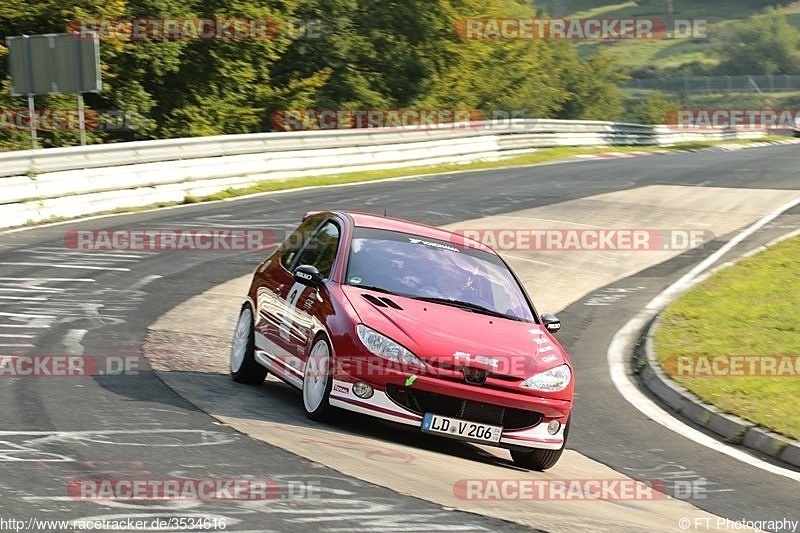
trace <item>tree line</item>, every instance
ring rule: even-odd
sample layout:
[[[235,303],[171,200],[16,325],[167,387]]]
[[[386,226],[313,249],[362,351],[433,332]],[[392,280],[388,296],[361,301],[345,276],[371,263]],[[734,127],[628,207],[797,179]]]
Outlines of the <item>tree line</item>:
[[[5,0],[0,6],[0,27],[4,37],[25,34],[62,33],[84,21],[115,21],[140,18],[177,20],[212,19],[266,20],[281,30],[268,38],[214,39],[184,38],[174,39],[126,38],[108,34],[101,39],[103,93],[84,96],[90,110],[120,110],[133,128],[89,132],[90,142],[261,132],[273,129],[269,116],[284,109],[466,109],[483,111],[487,116],[500,109],[520,116],[577,119],[614,119],[624,111],[617,85],[627,78],[602,51],[583,58],[571,41],[462,39],[454,29],[458,21],[471,17],[544,17],[528,0],[396,0],[390,3],[359,0],[87,0],[67,3],[60,0]],[[0,109],[25,109],[25,99],[10,97],[7,50],[0,45]],[[28,132],[7,126],[0,128],[0,146],[15,149],[29,146]],[[75,109],[75,95],[36,96],[36,108]],[[44,143],[50,146],[76,144],[77,131],[43,131]]]

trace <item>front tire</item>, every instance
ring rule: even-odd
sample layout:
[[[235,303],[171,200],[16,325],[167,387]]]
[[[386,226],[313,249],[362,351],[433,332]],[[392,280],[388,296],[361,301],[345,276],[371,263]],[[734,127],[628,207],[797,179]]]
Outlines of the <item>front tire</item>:
[[[511,455],[514,463],[518,466],[532,470],[543,471],[553,467],[559,460],[566,446],[571,420],[571,416],[567,423],[564,432],[564,442],[561,448],[556,450],[542,449],[536,449],[532,451],[511,451]]]
[[[302,393],[304,408],[308,418],[317,421],[324,421],[330,419],[334,409],[329,402],[330,394],[332,387],[332,378],[333,358],[330,344],[324,335],[319,335],[314,342],[305,362]]]
[[[253,314],[250,304],[245,304],[242,309],[239,316],[231,345],[230,366],[230,372],[233,380],[240,383],[256,385],[261,383],[265,380],[268,370],[256,362],[254,356],[255,349],[254,342]]]

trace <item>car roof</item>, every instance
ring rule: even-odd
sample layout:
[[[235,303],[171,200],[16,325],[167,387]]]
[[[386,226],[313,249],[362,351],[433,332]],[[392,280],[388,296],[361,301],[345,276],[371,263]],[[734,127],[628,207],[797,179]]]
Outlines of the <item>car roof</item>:
[[[463,236],[463,235],[435,227],[403,219],[354,211],[335,211],[335,213],[351,219],[354,226],[359,227],[382,229],[407,233],[452,243],[496,254],[494,250],[480,242]]]

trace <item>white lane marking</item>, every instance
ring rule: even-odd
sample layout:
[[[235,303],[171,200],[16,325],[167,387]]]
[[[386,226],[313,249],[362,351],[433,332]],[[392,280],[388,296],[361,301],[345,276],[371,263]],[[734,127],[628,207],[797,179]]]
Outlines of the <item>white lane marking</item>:
[[[111,267],[105,267],[71,264],[40,263],[32,262],[0,262],[0,265],[13,266],[30,266],[47,267],[67,269],[98,270],[120,271],[125,272],[131,271],[127,268]]]
[[[24,347],[27,348],[32,348],[36,346],[33,344],[24,344],[4,343],[0,343],[0,347],[9,348],[9,347],[20,348]]]
[[[800,473],[770,463],[729,445],[685,424],[641,392],[628,375],[628,355],[640,332],[648,322],[676,296],[683,290],[691,286],[695,278],[738,244],[784,212],[800,204],[800,196],[765,216],[744,230],[650,301],[643,310],[622,327],[614,336],[608,348],[607,359],[612,382],[623,397],[647,417],[667,428],[701,445],[758,468],[800,482]]]
[[[135,263],[141,260],[137,258],[119,258],[115,256],[98,256],[98,255],[87,257],[62,257],[63,254],[59,254],[51,252],[45,252],[43,253],[34,253],[28,258],[38,261],[43,261],[68,260],[86,262],[87,264],[102,263]]]
[[[67,456],[40,451],[34,448],[7,441],[0,441],[0,462],[71,462],[74,460]]]
[[[12,296],[6,296],[0,295],[0,299],[7,300],[13,300],[36,301],[45,301],[48,299],[40,296],[38,297],[30,296],[32,297]],[[25,292],[30,292],[29,290]]]
[[[36,277],[0,277],[0,281],[42,281],[46,282],[50,281],[57,282],[95,282],[96,280],[92,278],[58,278]]]
[[[84,355],[85,349],[81,342],[88,330],[83,329],[70,329],[64,336],[62,343],[65,346],[65,350],[68,355]]]
[[[0,327],[9,328],[50,328],[50,324],[0,324]]]
[[[4,334],[0,333],[0,338],[35,338],[35,335],[23,334]]]
[[[163,277],[160,275],[149,275],[144,277],[140,280],[129,287],[130,290],[138,290],[155,280]]]
[[[620,288],[606,288],[591,295],[583,304],[587,306],[604,306],[613,305],[617,303],[621,300],[627,297],[630,293],[647,288],[643,286],[636,286],[638,287]]]
[[[45,253],[63,255],[74,255],[95,258],[103,257],[108,258],[142,258],[146,256],[155,254],[157,252],[151,252],[143,251],[143,255],[118,253],[113,251],[88,251],[84,252],[74,251],[66,251],[62,248],[42,246],[33,249],[30,251]]]
[[[28,294],[32,292],[45,293],[63,293],[69,289],[63,288],[58,288],[38,286],[27,286],[23,289],[19,288],[4,287],[0,287],[0,291],[5,292],[19,292]]]
[[[0,316],[7,316],[23,318],[48,318],[53,319],[57,317],[53,315],[32,314],[20,313],[0,312]]]

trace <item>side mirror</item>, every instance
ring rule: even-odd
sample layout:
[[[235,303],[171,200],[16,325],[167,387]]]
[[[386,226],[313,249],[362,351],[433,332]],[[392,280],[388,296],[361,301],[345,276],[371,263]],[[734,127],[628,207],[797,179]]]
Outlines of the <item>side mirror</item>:
[[[561,324],[560,320],[556,315],[549,313],[545,313],[541,315],[541,319],[543,324],[548,331],[553,334],[557,333],[561,329]]]
[[[317,288],[323,284],[323,279],[320,273],[316,267],[311,265],[299,265],[294,271],[294,280],[304,285]]]

